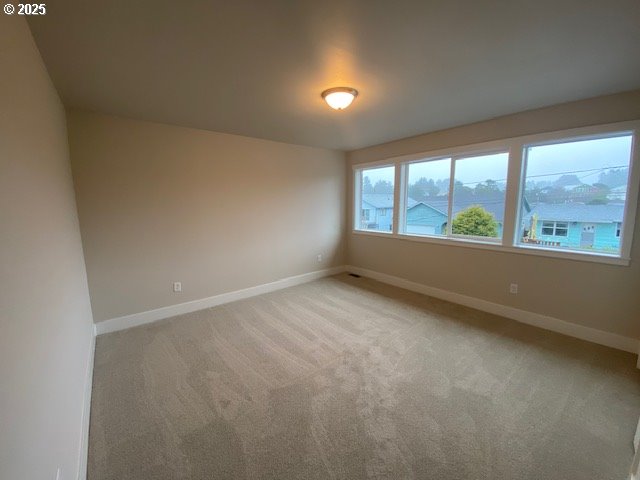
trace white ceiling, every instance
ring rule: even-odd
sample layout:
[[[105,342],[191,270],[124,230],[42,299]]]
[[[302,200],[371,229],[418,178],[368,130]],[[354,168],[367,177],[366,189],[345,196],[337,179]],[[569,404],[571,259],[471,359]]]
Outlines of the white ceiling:
[[[640,87],[640,0],[433,0],[347,0],[339,1],[275,0],[175,1],[159,0],[60,0],[47,3],[47,15],[28,20],[50,73],[66,105],[129,117],[301,144],[348,150],[528,109]],[[347,111],[337,112],[326,107],[319,94],[324,88],[343,85],[356,87],[361,94]]]

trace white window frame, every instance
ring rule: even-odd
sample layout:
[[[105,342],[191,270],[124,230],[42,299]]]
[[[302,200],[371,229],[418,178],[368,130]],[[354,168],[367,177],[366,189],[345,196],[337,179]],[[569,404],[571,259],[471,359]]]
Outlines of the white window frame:
[[[541,235],[552,236],[557,236],[568,237],[568,233],[570,221],[562,221],[546,220],[538,219],[542,222],[541,231]],[[544,228],[552,228],[552,234],[546,234],[543,232]],[[557,232],[558,229],[565,230],[567,234],[563,235],[558,235]],[[551,227],[545,227],[544,225],[545,223],[554,225]],[[558,223],[567,225],[565,227],[558,227]]]
[[[406,207],[408,200],[408,183],[409,167],[411,164],[431,162],[433,161],[450,160],[450,170],[452,167],[453,157],[444,155],[446,156],[430,156],[426,158],[419,158],[404,162],[400,164],[401,190],[400,196],[402,201],[402,208],[399,209],[398,220],[398,231],[402,235],[413,235],[423,237],[442,239],[449,237],[450,225],[450,221],[447,222],[447,228],[445,234],[422,235],[406,233]],[[449,201],[447,215],[450,215],[450,203]],[[450,178],[449,187],[450,191],[452,183]]]
[[[381,230],[369,230],[360,228],[359,226],[362,219],[361,215],[362,209],[362,172],[365,170],[388,167],[394,167],[394,182],[393,186],[394,192],[394,203],[392,212],[395,212],[398,192],[397,177],[398,167],[393,163],[385,162],[375,162],[371,164],[361,165],[353,169],[354,184],[353,188],[354,194],[354,199],[353,203],[354,209],[352,228],[354,232],[377,234],[388,236],[392,235],[396,228],[395,224],[396,220],[394,217],[391,231]]]
[[[352,233],[426,243],[473,248],[565,259],[628,266],[630,261],[631,246],[640,186],[640,149],[639,145],[640,121],[623,122],[522,136],[469,145],[422,152],[353,165],[354,179],[354,191]],[[616,135],[632,134],[632,139],[628,186],[620,239],[620,254],[612,254],[597,252],[587,252],[518,243],[518,228],[520,224],[521,200],[524,191],[525,171],[524,154],[526,147],[610,137]],[[454,158],[470,157],[507,151],[509,153],[507,183],[502,239],[495,241],[486,237],[452,236],[431,236],[406,233],[401,231],[405,223],[404,219],[408,185],[408,164],[450,158],[454,166]],[[359,220],[361,175],[362,169],[377,168],[395,165],[393,223],[391,232],[360,230],[356,228]],[[447,228],[450,233],[451,224],[449,220]]]
[[[501,237],[491,237],[456,234],[452,232],[454,199],[455,174],[457,161],[471,159],[484,156],[498,154],[509,154],[509,149],[498,149],[476,150],[469,154],[466,152],[461,154],[440,156],[424,158],[403,162],[400,167],[404,170],[401,183],[403,188],[402,195],[405,206],[408,199],[408,178],[410,166],[414,164],[445,160],[450,160],[450,174],[448,191],[447,220],[447,226],[445,234],[414,234],[406,232],[406,209],[402,209],[402,220],[399,224],[399,234],[442,239],[455,239],[476,241],[484,243],[499,244],[503,241]],[[504,222],[503,224],[503,237],[504,235]],[[505,205],[506,203],[506,191],[505,193]]]

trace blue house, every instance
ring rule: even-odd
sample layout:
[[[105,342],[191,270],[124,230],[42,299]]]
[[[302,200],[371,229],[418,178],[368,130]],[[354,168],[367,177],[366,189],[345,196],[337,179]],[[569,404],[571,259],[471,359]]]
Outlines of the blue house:
[[[416,204],[407,209],[406,220],[406,233],[424,235],[446,235],[447,221],[446,205],[444,211],[430,204],[422,202],[416,202]]]
[[[392,231],[393,217],[393,208],[394,194],[374,194],[363,194],[362,197],[360,219],[360,229],[384,231]],[[415,200],[410,200],[411,204],[415,204]]]
[[[624,211],[624,205],[620,203],[614,203],[603,205],[593,205],[578,203],[568,203],[564,204],[544,204],[532,205],[530,210],[523,218],[522,227],[523,243],[545,244],[550,246],[601,251],[618,252],[620,248],[621,231]]]
[[[406,233],[425,235],[446,235],[448,219],[448,198],[445,196],[439,196],[424,202],[411,201],[407,210],[406,223]],[[452,211],[454,216],[470,207],[474,205],[480,205],[487,211],[492,214],[498,223],[498,237],[502,237],[502,233],[504,218],[504,196],[497,198],[460,200],[456,198]]]
[[[580,203],[546,204],[529,205],[525,203],[527,210],[522,218],[520,242],[562,248],[592,250],[615,253],[619,251],[624,208],[622,203],[612,203],[604,205],[592,205]],[[444,195],[420,202],[409,198],[406,216],[406,233],[421,235],[446,235],[448,220],[448,198]],[[364,194],[362,199],[361,228],[388,231],[392,231],[393,213],[393,194]],[[492,215],[498,223],[498,237],[502,237],[504,217],[504,199],[475,199],[455,200],[452,211],[454,215],[474,205],[480,205]]]

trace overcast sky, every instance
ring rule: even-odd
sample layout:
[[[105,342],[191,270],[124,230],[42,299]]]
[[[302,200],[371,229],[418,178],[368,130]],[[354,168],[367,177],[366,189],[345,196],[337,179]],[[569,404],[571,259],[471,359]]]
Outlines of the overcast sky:
[[[618,137],[592,140],[586,140],[560,144],[530,147],[527,156],[527,176],[535,176],[534,181],[554,181],[566,172],[580,171],[576,175],[585,183],[593,183],[598,181],[599,174],[604,167],[629,166],[631,143],[631,136]],[[505,180],[507,171],[507,154],[496,154],[459,160],[456,166],[456,179],[473,188],[475,183],[488,179]],[[430,178],[436,180],[449,178],[450,174],[450,159],[411,164],[409,171],[409,184],[413,183],[422,177]],[[368,176],[374,185],[378,180],[394,181],[393,167],[384,167],[364,171],[363,176]],[[594,171],[581,172],[595,169]]]
[[[531,147],[528,152],[527,159],[527,176],[536,175],[546,175],[542,177],[537,177],[533,180],[540,180],[553,181],[560,177],[564,172],[574,172],[582,182],[591,184],[598,181],[599,175],[604,167],[628,166],[630,161],[631,143],[632,136],[617,137],[582,141],[553,145]]]

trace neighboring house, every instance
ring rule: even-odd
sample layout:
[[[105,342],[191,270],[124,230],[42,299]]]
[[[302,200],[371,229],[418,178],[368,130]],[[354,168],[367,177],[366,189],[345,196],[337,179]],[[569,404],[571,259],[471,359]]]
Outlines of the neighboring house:
[[[600,190],[596,187],[592,185],[585,184],[581,184],[581,185],[571,188],[571,192],[576,195],[595,194],[599,193]]]
[[[388,231],[392,231],[393,217],[393,204],[394,198],[393,194],[377,194],[363,194],[361,203],[360,228],[371,230]],[[409,205],[413,205],[417,202],[409,198]]]
[[[448,198],[445,196],[439,196],[422,202],[418,202],[410,199],[414,204],[407,209],[406,226],[406,233],[433,235],[442,235],[446,234],[448,218]],[[492,214],[498,223],[498,236],[501,237],[502,233],[504,217],[504,196],[481,199],[477,198],[466,200],[455,200],[452,211],[454,218],[459,213],[474,205],[479,205],[487,211]]]
[[[587,249],[618,251],[620,247],[621,227],[623,219],[624,205],[620,204],[592,205],[576,203],[569,203],[565,204],[540,204],[531,206],[531,211],[527,213],[523,219],[523,228],[533,243],[547,242],[551,245],[561,247]],[[532,224],[535,217],[535,225]]]
[[[522,229],[529,243],[538,243],[558,247],[588,249],[614,252],[619,250],[624,209],[624,205],[617,203],[602,205],[592,205],[580,203],[548,204],[527,205],[527,211],[522,219]],[[406,233],[422,235],[445,235],[448,221],[448,201],[446,196],[439,196],[419,202],[409,198],[406,216]],[[379,194],[363,194],[361,222],[364,228],[392,231],[393,195]],[[504,199],[475,199],[465,201],[455,200],[453,208],[453,216],[473,205],[479,205],[492,214],[498,223],[498,237],[502,236],[504,217]],[[535,218],[535,225],[531,224]]]
[[[626,199],[627,191],[627,187],[628,186],[624,185],[623,186],[613,187],[607,195],[607,199],[614,201],[623,201]]]
[[[447,220],[447,213],[429,204],[422,202],[416,202],[416,204],[407,209],[406,220],[406,233],[420,234],[425,235],[439,235],[446,234]]]

